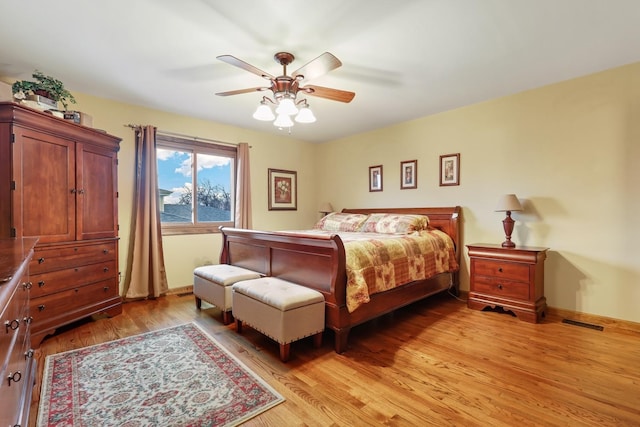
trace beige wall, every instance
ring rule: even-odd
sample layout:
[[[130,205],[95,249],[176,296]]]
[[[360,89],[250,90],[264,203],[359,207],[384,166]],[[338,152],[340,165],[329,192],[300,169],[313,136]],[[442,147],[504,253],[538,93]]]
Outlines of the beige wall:
[[[118,156],[120,245],[120,269],[124,280],[128,254],[134,179],[134,132],[124,124],[151,124],[162,130],[232,143],[247,142],[251,145],[251,183],[253,190],[253,223],[255,228],[270,229],[296,229],[307,228],[315,221],[317,213],[314,190],[315,180],[315,159],[316,145],[299,141],[289,136],[274,136],[206,121],[115,102],[78,93],[73,93],[79,103],[73,107],[93,116],[93,126],[122,138],[121,149]],[[192,285],[192,273],[194,267],[210,263],[218,263],[221,241],[219,233],[207,235],[168,236],[163,239],[167,273],[170,289]],[[298,211],[268,211],[267,168],[274,168],[298,171]],[[252,120],[248,111],[248,119]]]
[[[254,229],[306,229],[320,217],[317,210],[322,201],[330,201],[337,210],[346,207],[428,206],[462,205],[463,209],[463,244],[482,242],[500,243],[504,238],[502,228],[503,213],[493,212],[500,194],[515,192],[524,204],[525,211],[516,213],[515,243],[551,248],[546,265],[546,294],[549,306],[640,322],[640,224],[640,199],[637,188],[640,181],[640,63],[632,65],[424,118],[353,137],[318,145],[298,141],[289,136],[274,136],[74,93],[78,109],[94,116],[94,126],[122,138],[119,166],[120,267],[124,274],[128,254],[134,168],[134,132],[123,124],[152,124],[163,130],[230,142],[247,142],[252,145],[251,160]],[[220,235],[166,236],[164,246],[170,288],[191,285],[193,267],[217,261],[220,250]],[[298,211],[267,211],[267,172],[268,168],[295,170],[298,174]],[[439,187],[439,155],[461,152],[461,186]],[[418,159],[418,189],[400,190],[400,161]],[[384,192],[368,193],[368,166],[383,164]],[[463,289],[468,289],[468,258],[463,259],[461,279]]]
[[[337,210],[346,207],[429,206],[462,205],[465,244],[480,242],[500,243],[505,239],[501,222],[505,214],[493,210],[502,193],[515,193],[524,204],[525,211],[512,214],[517,223],[513,237],[517,244],[550,247],[545,274],[547,304],[554,307],[640,322],[640,208],[638,186],[640,182],[640,63],[455,110],[321,145],[317,170],[332,170],[316,183],[320,200],[329,200]],[[439,187],[439,155],[461,153],[461,186]],[[418,159],[418,189],[400,190],[400,161]],[[368,193],[368,166],[383,164],[384,192]],[[465,250],[461,287],[468,290],[468,261]]]

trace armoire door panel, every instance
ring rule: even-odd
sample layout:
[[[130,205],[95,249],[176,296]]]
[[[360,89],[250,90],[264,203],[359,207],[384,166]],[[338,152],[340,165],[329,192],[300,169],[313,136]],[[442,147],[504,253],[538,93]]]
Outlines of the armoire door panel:
[[[117,233],[116,176],[116,154],[113,150],[109,150],[99,147],[79,143],[76,148],[77,157],[76,162],[76,177],[79,187],[76,201],[77,229],[77,239],[82,240],[115,237]]]
[[[16,186],[21,189],[22,237],[39,237],[39,243],[66,241],[75,239],[75,142],[41,133],[28,130],[16,131],[16,149],[20,149],[22,160],[21,175],[17,177]]]

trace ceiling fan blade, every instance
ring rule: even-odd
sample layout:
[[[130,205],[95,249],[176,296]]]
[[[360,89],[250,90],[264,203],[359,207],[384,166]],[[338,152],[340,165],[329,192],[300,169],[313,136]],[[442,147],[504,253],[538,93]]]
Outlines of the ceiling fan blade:
[[[305,80],[309,81],[325,74],[332,70],[337,68],[342,65],[341,61],[329,52],[325,52],[319,56],[292,73],[292,77],[302,76]]]
[[[275,77],[268,73],[248,63],[233,56],[229,55],[222,55],[215,57],[224,62],[234,66],[238,67],[255,74],[261,77],[268,79],[275,79]]]
[[[249,88],[230,91],[224,92],[216,93],[216,95],[223,96],[227,96],[240,94],[254,92],[258,92],[268,90],[270,89],[267,87],[252,87],[254,88]]]
[[[348,103],[355,97],[355,93],[336,89],[312,85],[307,85],[299,89],[299,91],[304,92],[309,95],[328,99],[341,102]]]

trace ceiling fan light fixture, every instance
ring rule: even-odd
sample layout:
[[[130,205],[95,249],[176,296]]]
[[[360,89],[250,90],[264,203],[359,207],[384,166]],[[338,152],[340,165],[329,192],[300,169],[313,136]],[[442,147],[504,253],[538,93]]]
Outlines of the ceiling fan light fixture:
[[[275,119],[276,118],[271,109],[263,100],[256,110],[253,115],[253,118],[262,121],[271,121]]]
[[[273,125],[280,128],[291,127],[295,124],[294,123],[291,119],[289,115],[285,114],[278,114],[277,118],[276,119],[273,123]]]
[[[309,107],[309,105],[305,103],[305,105],[301,108],[299,112],[295,118],[295,121],[299,123],[313,123],[317,120],[315,116]]]
[[[276,109],[276,113],[280,115],[281,114],[285,114],[290,116],[298,113],[298,109],[295,104],[293,99],[289,97],[286,97],[278,100],[278,106]]]

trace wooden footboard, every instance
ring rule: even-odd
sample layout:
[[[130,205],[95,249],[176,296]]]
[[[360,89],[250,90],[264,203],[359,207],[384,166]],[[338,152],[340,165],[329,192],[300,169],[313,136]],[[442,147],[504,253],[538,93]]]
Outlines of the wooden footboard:
[[[345,251],[343,243],[339,236],[314,236],[221,227],[223,241],[220,262],[235,265],[253,270],[269,276],[277,277],[318,290],[324,295],[326,308],[326,327],[332,329],[336,334],[335,351],[341,353],[346,350],[349,331],[354,326],[426,297],[453,287],[457,293],[457,273],[439,275],[426,281],[416,281],[382,293],[373,295],[370,302],[349,313],[346,306],[346,282]],[[347,212],[369,213],[373,212],[406,213],[421,213],[429,216],[431,225],[444,231],[452,237],[456,246],[456,255],[459,263],[460,259],[459,230],[459,206],[449,208],[415,208],[358,210],[343,210]]]

